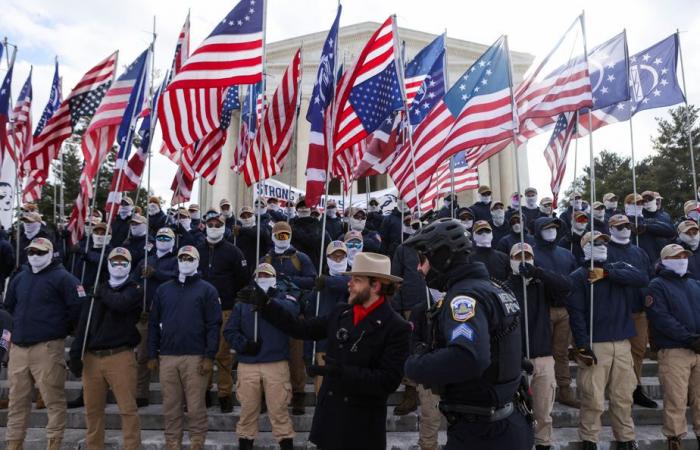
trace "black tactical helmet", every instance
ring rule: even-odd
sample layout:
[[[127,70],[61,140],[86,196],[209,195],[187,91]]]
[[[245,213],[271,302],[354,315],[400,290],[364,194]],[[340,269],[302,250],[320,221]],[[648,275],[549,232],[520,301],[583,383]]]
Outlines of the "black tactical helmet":
[[[449,218],[443,218],[437,220],[426,226],[425,226],[414,235],[404,242],[406,245],[426,255],[434,254],[441,250],[446,253],[451,254],[461,254],[468,255],[471,250],[471,244],[470,233],[460,221]]]

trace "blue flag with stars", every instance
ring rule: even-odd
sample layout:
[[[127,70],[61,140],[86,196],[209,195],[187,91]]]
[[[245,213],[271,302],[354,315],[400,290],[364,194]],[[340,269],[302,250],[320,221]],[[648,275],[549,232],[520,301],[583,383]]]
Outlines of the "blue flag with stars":
[[[446,90],[444,70],[444,49],[438,56],[433,65],[413,99],[409,113],[411,126],[416,126],[423,120],[431,109],[441,100],[444,95]]]
[[[589,74],[592,88],[593,110],[604,108],[629,99],[628,78],[628,58],[626,38],[627,33],[623,32],[591,50],[588,56]]]
[[[313,88],[310,105],[306,116],[306,120],[311,123],[311,131],[323,132],[324,124],[324,112],[333,99],[334,93],[334,70],[336,58],[335,52],[337,43],[338,35],[339,21],[342,10],[342,6],[338,5],[337,13],[334,21],[327,35],[321,54],[319,66],[316,77],[316,81]]]
[[[242,121],[245,122],[248,128],[248,134],[252,136],[255,134],[257,127],[257,106],[262,88],[262,82],[257,83],[249,86],[244,100],[242,112]]]
[[[127,137],[131,128],[135,126],[136,120],[140,114],[144,105],[144,100],[148,94],[150,66],[151,47],[150,47],[128,66],[126,72],[120,76],[118,81],[135,80],[130,93],[128,103],[124,111],[124,115],[117,134],[117,141],[120,147],[118,155],[118,159],[123,161],[127,159],[131,148],[131,142],[127,142]]]
[[[10,95],[12,79],[14,64],[12,64],[9,69],[0,88],[0,164],[2,161],[4,152],[12,153],[12,149],[9,141],[9,137],[7,128],[10,118]]]
[[[58,61],[55,61],[55,69],[51,87],[50,95],[41,117],[34,132],[35,137],[39,135],[48,121],[53,115],[56,110],[60,107],[61,101],[61,96],[60,81]]]
[[[235,85],[228,88],[224,101],[220,115],[220,129],[225,130],[230,126],[232,114],[233,111],[240,109],[239,90],[239,86]]]

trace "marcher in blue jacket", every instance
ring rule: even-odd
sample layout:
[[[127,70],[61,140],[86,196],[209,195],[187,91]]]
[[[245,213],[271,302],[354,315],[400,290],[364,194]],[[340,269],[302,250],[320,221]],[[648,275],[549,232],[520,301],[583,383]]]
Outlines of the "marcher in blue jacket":
[[[279,204],[279,200],[274,197],[269,197],[267,200],[267,211],[270,216],[272,223],[275,223],[279,221],[288,221],[288,216],[284,212]]]
[[[650,282],[648,294],[645,299],[645,305],[654,337],[654,342],[658,346],[659,374],[664,400],[662,433],[667,437],[669,450],[682,448],[681,442],[687,432],[686,408],[690,405],[693,422],[697,424],[700,413],[700,394],[697,383],[700,372],[697,360],[700,349],[700,282],[689,276],[687,269],[690,252],[677,244],[669,244],[662,249],[660,262],[657,267],[657,276]]]
[[[398,200],[397,206],[393,209],[389,215],[385,215],[383,219],[379,234],[382,238],[382,249],[381,253],[387,256],[392,259],[395,249],[402,243],[403,225],[403,217],[410,215],[410,210],[403,200]]]
[[[343,219],[338,215],[338,211],[337,204],[335,200],[329,199],[327,202],[325,211],[326,215],[326,230],[331,238],[331,239],[335,240],[340,239],[344,232],[343,227]]]
[[[277,222],[272,229],[272,234],[273,246],[270,250],[267,255],[262,256],[260,262],[265,262],[272,265],[280,276],[287,276],[297,286],[301,289],[306,290],[312,290],[317,273],[313,264],[309,256],[295,249],[291,244],[292,231],[290,226],[285,222]]]
[[[509,230],[508,234],[502,237],[497,243],[495,249],[503,253],[509,254],[511,247],[520,241],[521,233],[520,235],[521,225],[519,213],[515,212],[508,217],[508,222]],[[534,247],[535,242],[534,238],[525,229],[524,238],[525,242]]]
[[[678,236],[676,243],[682,246],[691,253],[688,257],[688,275],[700,281],[700,236],[698,223],[692,220],[687,220],[680,223],[677,228]]]
[[[288,409],[290,398],[289,394],[290,374],[288,361],[290,356],[288,336],[262,318],[257,321],[257,336],[254,327],[256,313],[250,304],[237,303],[223,333],[225,338],[239,356],[237,375],[238,379],[236,394],[241,405],[240,418],[236,426],[236,433],[239,437],[239,445],[241,449],[252,449],[254,441],[257,436],[262,396],[264,395],[273,435],[279,443],[281,450],[293,450],[294,431]],[[276,271],[270,264],[262,263],[257,268],[256,283],[271,296],[271,301],[295,316],[299,314],[298,299],[289,293],[276,289]]]
[[[608,222],[610,218],[614,215],[622,213],[618,207],[618,196],[611,192],[604,194],[603,199],[603,203],[605,207],[605,221]]]
[[[487,185],[481,185],[478,189],[478,193],[479,197],[477,201],[470,206],[470,208],[474,215],[474,221],[482,220],[491,221],[492,193],[491,188]]]
[[[443,205],[437,213],[437,219],[444,218],[448,218],[452,217],[454,212],[456,218],[456,211],[460,208],[457,197],[447,193],[443,201]]]
[[[131,218],[134,212],[134,202],[129,196],[124,195],[120,202],[120,206],[111,226],[111,237],[112,235],[111,244],[114,246],[121,246],[128,236],[129,234]]]
[[[233,226],[232,233],[227,239],[235,244],[243,253],[247,262],[253,264],[256,260],[267,252],[271,245],[271,231],[268,226],[261,224],[260,230],[260,237],[258,240],[258,235],[257,218],[254,214],[253,209],[249,206],[243,206],[240,210],[238,221]]]
[[[509,233],[511,229],[510,224],[505,219],[505,213],[504,204],[500,201],[496,201],[491,203],[491,219],[489,222],[491,226],[493,234],[493,240],[492,240],[494,248],[496,248],[501,239]]]
[[[205,235],[198,229],[192,227],[192,221],[189,210],[183,208],[179,208],[175,216],[176,221],[173,229],[175,236],[176,248],[180,248],[187,245],[196,246],[203,244],[205,240]]]
[[[581,393],[581,403],[579,435],[584,443],[584,448],[592,448],[598,441],[601,426],[600,417],[604,410],[605,393],[609,393],[610,407],[616,419],[611,423],[617,448],[636,449],[634,426],[631,415],[636,380],[629,339],[636,333],[632,316],[632,300],[625,295],[627,287],[642,288],[649,282],[646,273],[627,263],[620,261],[611,263],[607,261],[607,243],[610,237],[594,230],[583,236],[582,241],[586,263],[571,274],[572,290],[568,302],[571,328],[577,350],[577,360],[579,364],[577,387]],[[591,283],[593,287],[594,297],[591,301]],[[593,307],[593,324],[589,323]],[[591,259],[594,263],[594,269],[589,268]]]
[[[221,324],[221,309],[216,288],[200,278],[197,272],[200,261],[199,253],[194,246],[184,246],[178,252],[178,278],[164,283],[156,290],[149,318],[149,369],[154,372],[160,365],[160,380],[163,399],[163,413],[165,421],[165,433],[166,447],[180,448],[183,434],[184,413],[187,415],[191,447],[202,449],[206,438],[207,426],[206,392],[214,361],[218,349]],[[187,413],[183,412],[186,405]]]
[[[81,280],[81,283],[87,292],[92,292],[96,278],[98,267],[100,267],[100,258],[102,255],[102,261],[100,279],[105,280],[107,273],[107,266],[106,261],[110,251],[112,250],[111,239],[111,235],[105,235],[107,227],[105,223],[99,222],[92,227],[92,233],[89,240],[85,240],[85,244],[89,241],[90,248],[82,250],[80,263],[76,264],[74,274],[77,278]]]
[[[133,271],[145,257],[146,251],[150,252],[154,244],[154,237],[148,234],[148,226],[146,222],[146,218],[140,214],[134,213],[130,220],[130,232],[128,238],[120,245],[128,250],[132,256]]]
[[[634,194],[628,194],[625,199],[625,210],[631,224],[634,224],[633,233],[638,241],[638,245],[647,253],[649,260],[653,263],[658,260],[661,249],[675,237],[675,230],[671,224],[663,220],[657,218],[656,212],[647,211],[644,207],[644,200],[642,196],[638,194],[635,199]],[[651,201],[654,205],[656,205],[655,201]]]
[[[368,206],[367,213],[367,221],[366,228],[373,231],[380,232],[381,226],[383,219],[383,212],[376,198],[371,198]]]
[[[148,234],[151,236],[155,236],[160,229],[167,226],[168,219],[165,213],[162,211],[160,203],[160,198],[156,196],[150,196],[147,207],[148,221]]]
[[[570,231],[562,230],[558,245],[572,253],[578,266],[583,261],[584,257],[582,248],[580,244],[581,238],[585,232],[590,231],[588,223],[589,221],[589,216],[582,211],[574,211],[574,219]],[[604,231],[596,226],[595,230],[605,233]]]

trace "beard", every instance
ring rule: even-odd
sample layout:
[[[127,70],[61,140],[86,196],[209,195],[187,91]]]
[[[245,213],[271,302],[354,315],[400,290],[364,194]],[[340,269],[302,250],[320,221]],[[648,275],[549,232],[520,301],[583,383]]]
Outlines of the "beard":
[[[349,303],[352,305],[361,305],[370,299],[370,288],[368,287],[361,291],[349,297]]]

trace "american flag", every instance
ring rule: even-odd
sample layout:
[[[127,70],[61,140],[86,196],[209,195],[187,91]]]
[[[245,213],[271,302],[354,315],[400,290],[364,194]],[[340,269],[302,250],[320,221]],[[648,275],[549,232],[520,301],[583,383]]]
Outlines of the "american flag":
[[[11,156],[14,158],[18,171],[22,176],[22,161],[26,153],[30,150],[32,142],[32,129],[31,106],[33,93],[32,90],[32,69],[30,72],[21,90],[12,113],[11,119],[13,123],[10,129],[10,140],[12,148]]]
[[[301,50],[297,50],[290,65],[285,71],[281,81],[274,94],[269,105],[265,106],[257,133],[247,156],[243,172],[245,180],[248,186],[277,174],[281,171],[292,142],[292,138],[300,104],[301,62]]]
[[[426,80],[438,69],[434,66],[438,63],[442,64],[444,59],[445,43],[445,35],[441,34],[425,47],[406,65],[404,79],[405,91],[408,105],[412,110],[414,98],[420,93],[425,94],[426,88]],[[424,94],[419,97],[424,99]],[[437,84],[436,79],[432,83]]]
[[[364,140],[364,149],[360,154],[362,160],[352,166],[352,179],[358,179],[363,177],[386,173],[389,166],[395,158],[397,148],[404,134],[400,132],[405,120],[404,120],[405,115],[399,111],[393,113],[388,117],[382,123],[369,137]]]
[[[339,178],[343,183],[344,190],[346,194],[350,191],[354,179],[353,174],[353,169],[358,166],[366,150],[367,142],[363,139],[353,145],[338,153],[334,157],[331,170],[332,170],[333,178]]]
[[[24,189],[23,201],[28,202],[34,201],[40,198],[41,187],[48,179],[50,164],[57,156],[63,141],[71,135],[74,128],[81,118],[91,119],[114,78],[118,53],[115,52],[86,73],[52,116],[38,135],[34,137],[32,146],[23,163],[25,171],[28,175],[28,181]]]
[[[339,153],[368,136],[394,111],[402,107],[403,102],[396,64],[398,59],[395,54],[395,25],[394,18],[390,16],[372,36],[360,54],[353,67],[347,74],[347,87],[337,89],[337,108],[334,107],[335,120],[333,138],[335,153]]]
[[[566,169],[568,151],[570,143],[576,131],[576,118],[577,112],[569,112],[559,114],[558,118],[551,137],[544,151],[544,155],[551,172],[551,177],[550,186],[553,198],[552,207],[556,208],[561,185]]]
[[[11,140],[10,106],[11,98],[10,100],[12,79],[14,65],[14,61],[12,62],[0,88],[0,165],[1,167],[5,155],[13,156],[13,150]]]
[[[55,111],[59,109],[62,100],[61,89],[61,79],[59,75],[59,71],[58,60],[55,63],[55,69],[50,92],[49,98],[34,132],[34,137],[39,136],[50,118],[52,117]]]
[[[468,164],[465,151],[461,151],[450,158],[443,160],[438,167],[434,179],[435,180],[431,185],[428,197],[433,199],[431,204],[423,202],[422,209],[425,210],[434,209],[438,198],[442,195],[452,192],[452,183],[454,179],[454,193],[470,190],[477,189],[479,185],[478,168],[471,168]],[[450,169],[451,164],[453,169]]]
[[[179,150],[203,138],[209,133],[219,128],[221,105],[224,99],[224,92],[227,87],[240,84],[252,84],[262,80],[263,22],[264,0],[242,0],[228,14],[187,60],[160,98],[158,118],[161,124],[165,144],[172,150]]]
[[[329,106],[332,102],[334,93],[335,81],[336,53],[339,23],[342,7],[338,5],[337,14],[327,36],[322,50],[315,84],[311,95],[311,99],[306,118],[310,125],[308,155],[306,171],[306,202],[311,207],[318,205],[325,189],[326,173],[329,169],[329,147],[326,141],[326,111],[330,115]]]
[[[421,208],[433,204],[431,183],[435,170],[441,161],[461,151],[476,146],[502,140],[511,135],[513,126],[513,114],[510,95],[509,60],[505,38],[500,38],[463,74],[417,128],[413,136],[415,165],[415,171],[410,145],[404,143],[390,169],[390,174],[398,188],[400,196],[413,208],[418,203],[416,195],[420,197],[422,203]]]
[[[253,85],[249,85],[243,104],[239,133],[234,152],[234,157],[231,165],[231,169],[237,172],[241,172],[246,160],[247,154],[254,138],[261,117],[262,109],[262,81]]]

